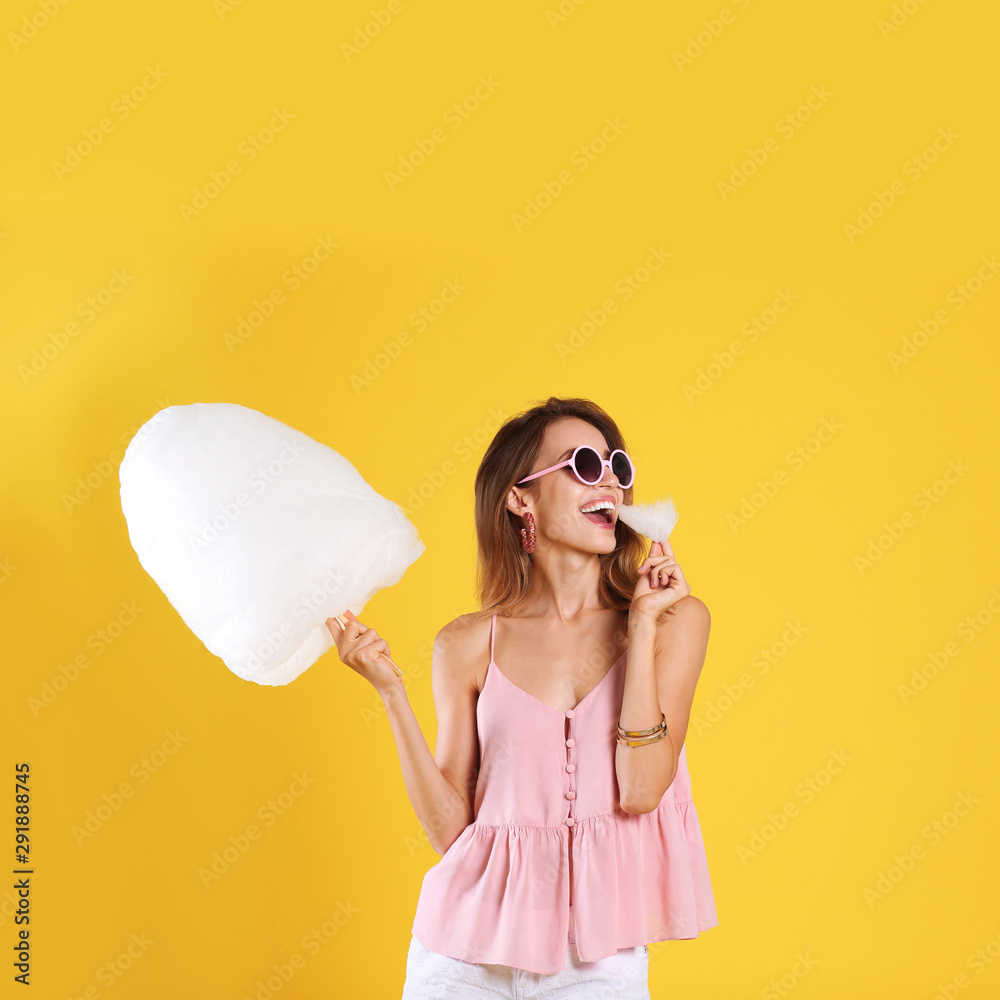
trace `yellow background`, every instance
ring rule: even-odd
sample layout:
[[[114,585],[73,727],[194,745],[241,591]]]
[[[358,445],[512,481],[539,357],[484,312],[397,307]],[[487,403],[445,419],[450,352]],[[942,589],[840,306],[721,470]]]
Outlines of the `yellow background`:
[[[365,612],[409,677],[410,700],[433,749],[430,643],[442,624],[473,608],[472,478],[498,422],[549,394],[593,397],[619,421],[638,469],[637,502],[672,494],[680,515],[672,544],[694,592],[711,607],[714,626],[686,745],[721,924],[698,939],[650,947],[652,997],[933,997],[946,984],[982,999],[1000,991],[997,834],[997,354],[999,283],[983,262],[998,254],[996,6],[985,2],[615,4],[594,0],[503,5],[395,1],[325,4],[16,0],[3,11],[4,152],[0,169],[3,477],[4,767],[30,761],[33,787],[32,979],[36,997],[247,998],[296,952],[306,960],[277,996],[398,998],[420,879],[436,860],[407,799],[392,735],[375,692],[330,653],[287,688],[265,688],[236,679],[187,629],[130,549],[118,497],[117,460],[134,431],[164,405],[228,400],[258,409],[345,453],[376,489],[408,511],[428,551]],[[197,873],[254,822],[263,835],[207,888]],[[80,844],[73,831],[127,780],[134,794]],[[315,780],[270,827],[257,813],[304,773]],[[321,237],[339,245],[296,289],[282,276],[309,257]],[[43,710],[30,705],[82,653],[91,663]],[[243,340],[232,333],[275,288],[285,300]],[[94,639],[125,603],[142,608],[101,653]],[[314,955],[302,938],[346,911],[353,914]],[[397,184],[389,174],[436,134],[445,137]],[[141,765],[173,732],[186,740],[150,774]],[[388,12],[365,46],[349,47],[375,10]],[[118,268],[130,280],[85,319]],[[8,785],[5,864],[12,864],[13,788]],[[449,279],[465,290],[442,310],[434,304]],[[212,180],[235,159],[240,169],[210,198]],[[570,340],[609,298],[617,310]],[[782,314],[764,313],[781,290],[796,298]],[[669,256],[655,271],[639,272],[653,246]],[[85,141],[105,118],[111,126],[87,156]],[[957,653],[941,669],[926,665],[952,642]],[[0,939],[9,957],[14,925],[5,914]],[[265,133],[275,108],[287,114],[280,131]],[[793,814],[778,833],[768,823],[787,806]],[[622,126],[602,148],[606,118]],[[789,622],[805,631],[782,647]],[[923,669],[922,690],[901,691]]]

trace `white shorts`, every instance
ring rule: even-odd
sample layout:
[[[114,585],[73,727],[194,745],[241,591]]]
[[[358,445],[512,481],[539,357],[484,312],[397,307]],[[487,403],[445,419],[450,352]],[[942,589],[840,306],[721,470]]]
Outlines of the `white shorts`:
[[[412,936],[407,958],[406,976],[401,1000],[502,1000],[645,1000],[651,1000],[648,985],[648,947],[642,946],[619,950],[616,955],[587,963],[581,962],[576,945],[572,906],[570,906],[570,925],[566,966],[563,971],[551,974],[540,974],[499,964],[468,963],[430,950]]]

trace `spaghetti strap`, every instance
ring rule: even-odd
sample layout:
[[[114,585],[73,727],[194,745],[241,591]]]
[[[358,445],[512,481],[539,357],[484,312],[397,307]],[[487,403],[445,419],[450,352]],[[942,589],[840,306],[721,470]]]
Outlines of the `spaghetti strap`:
[[[495,612],[492,617],[490,636],[490,650],[491,662],[493,662],[494,656],[494,632],[497,615]]]

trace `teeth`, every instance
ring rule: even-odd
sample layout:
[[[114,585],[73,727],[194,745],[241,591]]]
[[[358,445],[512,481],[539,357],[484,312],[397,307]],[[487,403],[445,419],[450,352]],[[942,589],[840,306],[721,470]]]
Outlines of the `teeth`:
[[[615,505],[610,501],[602,500],[581,508],[581,512],[595,512],[604,509],[614,509]]]

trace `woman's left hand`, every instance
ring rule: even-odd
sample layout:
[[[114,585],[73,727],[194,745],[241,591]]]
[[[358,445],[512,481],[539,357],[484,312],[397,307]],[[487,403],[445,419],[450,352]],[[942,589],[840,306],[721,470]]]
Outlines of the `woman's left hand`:
[[[639,576],[632,598],[629,619],[649,616],[654,621],[665,611],[690,593],[690,589],[668,542],[654,542],[649,555],[638,568]]]

